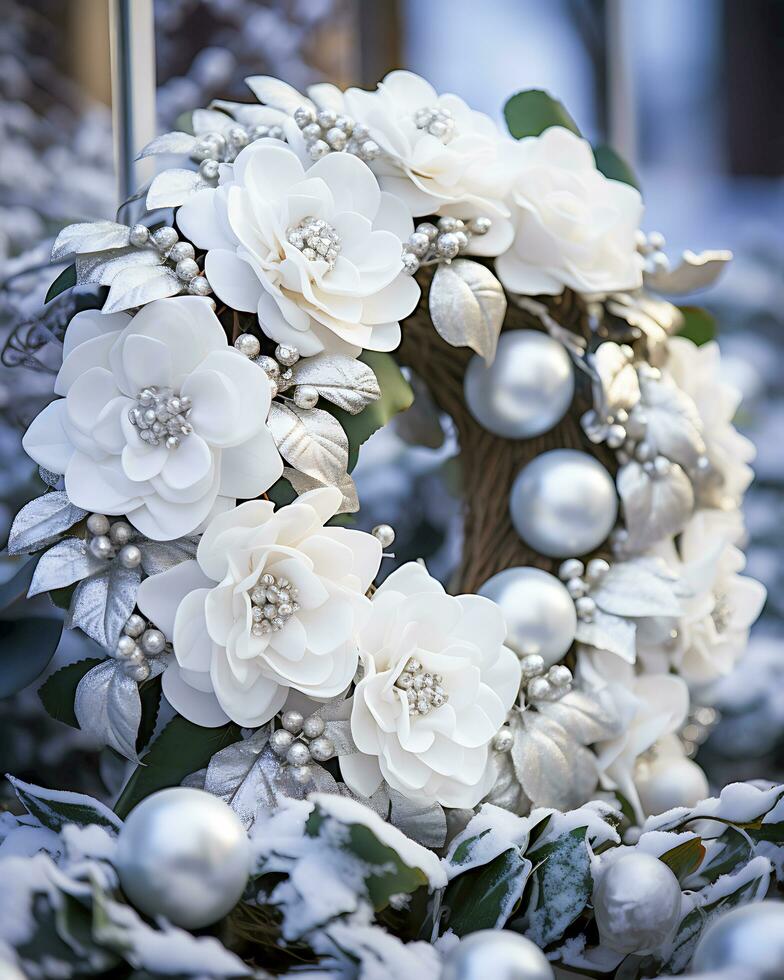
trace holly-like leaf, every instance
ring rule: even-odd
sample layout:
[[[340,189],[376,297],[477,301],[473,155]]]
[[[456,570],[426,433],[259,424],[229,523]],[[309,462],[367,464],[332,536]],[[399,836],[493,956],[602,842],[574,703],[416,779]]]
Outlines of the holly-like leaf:
[[[510,134],[516,139],[532,136],[537,136],[552,126],[560,126],[568,129],[577,135],[581,135],[575,122],[560,101],[556,100],[546,92],[541,90],[526,90],[518,93],[510,98],[505,105],[504,114]]]
[[[483,357],[488,365],[493,362],[507,307],[507,300],[501,284],[485,265],[465,259],[457,259],[448,264],[439,265],[432,281],[429,294],[429,310],[435,329],[446,342],[455,347],[468,347]]]
[[[64,491],[54,491],[45,494],[27,503],[16,515],[9,534],[8,551],[11,555],[34,552],[57,540],[60,535],[86,516],[87,512],[72,504]]]
[[[636,661],[636,625],[627,619],[605,613],[601,609],[597,609],[591,621],[579,620],[575,637],[578,642],[605,651],[612,653],[631,664]]]
[[[82,254],[78,255],[76,261],[76,276],[78,285],[111,285],[116,277],[130,268],[140,267],[150,269],[162,266],[164,259],[160,252],[154,247],[142,248],[128,247],[105,252]]]
[[[55,832],[59,832],[67,823],[74,823],[81,827],[96,823],[115,834],[120,829],[121,822],[112,811],[101,802],[83,794],[78,793],[45,789],[22,781],[8,774],[9,780],[19,801],[25,808],[29,814],[39,820],[42,825]]]
[[[49,287],[45,296],[44,303],[48,303],[62,293],[76,285],[77,279],[76,268],[75,264],[71,264],[64,269],[55,279]]]
[[[53,673],[38,690],[38,694],[48,714],[54,719],[75,728],[79,726],[74,709],[74,705],[77,687],[84,675],[103,661],[99,658],[88,658],[70,664]]]

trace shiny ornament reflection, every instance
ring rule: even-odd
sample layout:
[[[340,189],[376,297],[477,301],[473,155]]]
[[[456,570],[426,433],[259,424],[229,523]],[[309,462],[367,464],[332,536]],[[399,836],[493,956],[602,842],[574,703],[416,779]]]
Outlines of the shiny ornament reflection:
[[[176,925],[190,929],[210,925],[228,913],[240,898],[248,879],[251,857],[247,834],[237,815],[220,799],[200,790],[177,787],[157,792],[144,800],[131,812],[120,831],[115,862],[122,888],[132,904],[149,916],[162,915]]]
[[[664,756],[649,763],[644,763],[639,766],[635,777],[635,784],[640,800],[641,805],[646,815],[660,814],[675,807],[692,807],[710,795],[708,782],[705,774],[698,764],[689,759],[669,756]]]
[[[750,971],[755,980],[781,980],[784,968],[784,902],[765,901],[734,909],[720,916],[707,927],[697,944],[691,966],[692,972],[703,972],[727,970],[733,967],[743,967]]]
[[[533,567],[518,567],[504,570],[493,576],[480,587],[479,594],[491,599],[499,605],[507,624],[507,644],[519,655],[538,654],[543,658],[545,667],[549,667],[562,659],[573,643],[577,624],[575,604],[564,585],[553,575]]]
[[[569,449],[555,449],[540,455],[525,466],[515,478],[510,495],[510,511],[513,524],[523,541],[539,553],[552,557],[564,558],[583,555],[597,548],[608,536],[616,521],[618,504],[614,482],[607,470],[595,459],[586,453]]]
[[[564,346],[545,333],[532,330],[511,330],[500,335],[495,361],[489,367],[479,355],[472,358],[466,371],[464,386],[466,403],[473,417],[488,431],[508,439],[529,438],[550,430],[564,417],[572,401],[574,390],[574,375],[570,358]]]
[[[545,956],[535,944],[519,934],[506,930],[480,930],[464,938],[445,955],[440,980],[536,980],[553,980],[553,970]]]

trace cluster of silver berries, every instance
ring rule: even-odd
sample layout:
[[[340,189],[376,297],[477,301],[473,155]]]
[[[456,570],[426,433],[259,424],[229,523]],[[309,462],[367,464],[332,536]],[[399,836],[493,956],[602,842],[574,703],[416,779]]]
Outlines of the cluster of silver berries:
[[[322,260],[326,262],[330,270],[333,269],[342,248],[341,239],[334,227],[326,221],[312,216],[307,216],[295,226],[288,228],[286,233],[288,242],[302,252],[303,256],[310,261]]]
[[[251,334],[241,334],[234,342],[235,347],[261,367],[274,387],[273,397],[290,389],[294,382],[293,367],[300,358],[299,350],[291,345],[279,344],[275,347],[274,356],[260,354],[261,347],[259,339]],[[319,397],[318,389],[310,385],[296,385],[293,394],[293,399],[298,408],[309,409],[315,406]]]
[[[555,664],[547,668],[543,658],[538,654],[529,654],[521,658],[521,668],[526,697],[529,702],[558,700],[570,691],[573,678],[570,670],[564,664]]]
[[[486,234],[492,225],[488,217],[477,217],[464,221],[458,218],[446,216],[438,219],[437,225],[430,222],[420,223],[402,246],[402,258],[404,271],[412,275],[422,266],[444,261],[449,261],[466,251],[473,236]]]
[[[95,513],[89,515],[86,522],[88,537],[87,546],[93,557],[104,560],[112,560],[116,558],[124,567],[130,569],[138,567],[142,560],[141,550],[134,542],[136,531],[126,521],[118,520],[112,522],[104,515]]]
[[[636,244],[637,250],[643,258],[643,274],[652,275],[670,271],[670,261],[664,250],[666,245],[665,237],[659,232],[651,232],[647,234],[639,229],[636,234]]]
[[[303,136],[309,154],[312,160],[318,160],[332,152],[348,152],[367,162],[376,158],[381,152],[379,145],[371,139],[367,127],[348,116],[327,108],[317,111],[306,104],[295,109],[293,117]]]
[[[409,714],[413,716],[426,715],[433,709],[438,708],[449,700],[448,695],[442,686],[443,679],[441,675],[425,670],[421,662],[415,658],[410,658],[405,667],[395,682],[395,687],[404,692],[407,699]]]
[[[138,614],[134,613],[128,619],[115,649],[110,655],[121,663],[126,674],[138,683],[150,677],[151,669],[147,658],[165,654],[170,648],[163,633]]]
[[[331,738],[325,735],[325,721],[319,716],[314,714],[306,718],[297,710],[288,710],[281,717],[281,727],[272,732],[270,739],[270,745],[274,753],[291,767],[292,774],[296,781],[304,784],[310,780],[312,773],[309,765],[311,761],[322,763],[335,756],[335,746]]]
[[[239,153],[250,143],[263,138],[286,140],[283,128],[277,125],[259,125],[248,127],[236,123],[226,129],[224,133],[214,132],[203,134],[190,152],[190,159],[199,164],[199,173],[204,181],[211,184],[217,184],[219,173],[219,164],[223,162],[230,163],[234,161]]]
[[[606,560],[599,558],[592,559],[585,565],[580,559],[572,558],[561,563],[558,574],[574,601],[578,618],[587,622],[593,621],[596,611],[596,604],[593,598],[588,594],[593,587],[599,584],[609,570],[610,566]]]
[[[424,131],[438,139],[445,144],[449,143],[456,135],[456,124],[453,114],[449,109],[438,106],[421,107],[414,115],[414,122],[417,128]]]
[[[296,601],[298,590],[283,577],[278,577],[266,572],[260,577],[256,586],[250,590],[249,594],[252,605],[252,624],[251,631],[254,636],[261,636],[281,630],[294,613],[298,611],[299,605]]]
[[[182,438],[192,434],[193,428],[189,420],[192,409],[191,398],[178,394],[168,387],[159,388],[153,384],[144,388],[138,393],[135,406],[129,410],[128,416],[131,424],[139,430],[139,437],[150,446],[157,447],[163,443],[167,449],[173,450],[179,448]]]
[[[170,226],[163,226],[151,232],[145,224],[136,224],[130,229],[129,240],[131,245],[138,248],[154,247],[161,253],[166,263],[170,264],[182,284],[182,288],[192,295],[207,296],[212,291],[196,260],[194,247],[188,242],[180,241],[176,229]]]

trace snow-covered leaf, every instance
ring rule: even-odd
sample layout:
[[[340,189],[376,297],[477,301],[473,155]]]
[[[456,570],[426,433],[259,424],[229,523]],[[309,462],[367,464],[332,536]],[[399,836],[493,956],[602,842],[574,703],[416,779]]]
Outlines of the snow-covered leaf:
[[[131,267],[153,267],[162,265],[164,260],[157,248],[139,248],[129,247],[106,253],[92,253],[76,256],[76,266],[77,284],[82,285],[93,284],[110,285],[118,274]]]
[[[86,516],[87,512],[72,504],[64,491],[54,491],[43,495],[31,501],[22,508],[16,516],[10,531],[8,543],[8,552],[12,555],[34,552],[55,541],[60,535]]]
[[[658,616],[675,617],[681,614],[679,595],[684,594],[684,586],[661,559],[646,557],[613,564],[598,584],[590,592],[600,610],[615,616],[637,618]]]
[[[198,142],[197,138],[191,134],[178,131],[173,131],[161,135],[155,138],[146,145],[136,159],[142,159],[149,156],[161,154],[189,154]]]
[[[182,283],[171,269],[162,265],[157,265],[152,267],[143,266],[124,269],[114,276],[106,302],[103,308],[104,313],[114,313],[142,306],[155,300],[176,295],[182,290]]]
[[[53,262],[60,261],[72,254],[98,252],[128,246],[130,230],[128,226],[107,220],[73,224],[68,226],[59,233],[53,246],[51,256]]]
[[[289,481],[297,494],[301,495],[310,490],[333,484],[342,492],[343,496],[338,513],[356,513],[359,509],[359,503],[355,484],[351,476],[347,472],[338,482],[327,484],[290,467],[284,467],[283,477]]]
[[[605,613],[601,609],[597,609],[591,621],[579,620],[576,633],[576,640],[580,643],[615,654],[628,663],[633,664],[636,660],[636,625],[627,619]]]
[[[358,359],[342,354],[324,352],[314,356],[300,359],[293,369],[293,385],[301,384],[313,386],[320,395],[354,416],[372,402],[380,398],[381,392],[376,376],[370,366]]]
[[[161,172],[154,178],[149,188],[146,199],[146,206],[149,211],[159,208],[179,207],[196,191],[208,186],[197,171],[175,168]]]
[[[9,780],[19,801],[31,816],[35,817],[45,827],[58,833],[69,822],[81,827],[97,824],[113,832],[118,832],[122,822],[109,808],[99,801],[80,793],[52,790],[47,789],[27,783],[8,774]]]
[[[686,249],[680,263],[674,268],[668,271],[660,271],[645,275],[645,287],[669,295],[682,295],[707,288],[715,283],[733,257],[732,252],[728,250],[708,250],[698,253]]]
[[[630,552],[642,552],[666,537],[681,532],[694,507],[694,495],[691,483],[679,465],[673,463],[665,474],[649,474],[637,461],[632,461],[621,467],[617,475],[617,487],[621,498],[628,537],[626,546]]]
[[[79,538],[64,538],[44,553],[38,561],[28,592],[29,597],[48,591],[65,587],[83,579],[101,570],[105,565],[104,561],[95,557],[87,548],[86,542]]]
[[[542,948],[561,937],[567,928],[582,912],[590,900],[592,892],[592,879],[589,854],[586,843],[586,827],[581,827],[568,832],[528,854],[535,866],[532,874],[533,884],[530,901],[526,910],[528,924],[525,935]]]
[[[165,571],[184,561],[195,557],[199,539],[186,537],[171,541],[153,541],[145,539],[137,542],[142,556],[141,566],[146,575],[151,576]]]
[[[135,607],[136,595],[141,578],[141,568],[124,568],[119,561],[102,562],[102,570],[79,583],[74,593],[65,622],[66,628],[79,628],[107,650],[114,651],[122,630]]]
[[[442,806],[436,803],[430,804],[411,800],[384,783],[369,799],[359,799],[418,844],[435,849],[443,846],[447,830],[445,813]],[[336,743],[336,754],[343,755],[335,739],[335,725],[350,725],[349,721],[328,723],[325,733]]]
[[[440,264],[433,278],[429,295],[429,308],[434,327],[445,341],[455,347],[467,346],[482,356],[489,365],[494,360],[498,339],[507,309],[507,302],[502,286],[488,268],[476,262],[464,259],[457,259],[448,264]]]
[[[448,918],[444,923],[454,934],[462,937],[478,930],[503,928],[519,902],[533,867],[532,861],[522,855],[518,847],[511,847],[484,865],[461,875],[451,881],[444,895],[443,903],[449,910]]]
[[[659,379],[643,378],[641,384],[641,399],[638,411],[646,419],[645,439],[657,453],[689,469],[695,466],[699,457],[705,455],[706,447],[701,433],[702,423],[698,409],[690,396],[667,377]],[[632,420],[636,413],[632,411]]]
[[[348,440],[341,426],[331,414],[319,409],[301,409],[296,406],[273,401],[269,415],[268,424],[280,453],[293,467],[325,484],[336,485],[346,476],[348,462]]]

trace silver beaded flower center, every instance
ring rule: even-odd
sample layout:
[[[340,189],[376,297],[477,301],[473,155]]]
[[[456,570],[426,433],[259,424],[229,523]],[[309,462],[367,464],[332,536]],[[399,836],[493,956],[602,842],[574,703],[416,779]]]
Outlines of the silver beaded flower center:
[[[249,593],[252,605],[252,624],[251,631],[254,636],[261,636],[281,630],[294,613],[300,608],[296,600],[299,591],[285,578],[266,573],[260,577],[257,584]]]
[[[448,144],[456,135],[456,124],[452,112],[448,109],[437,106],[430,106],[418,109],[414,115],[414,122],[417,128],[424,131],[440,140],[443,144]]]
[[[153,386],[144,387],[138,394],[135,406],[129,410],[129,420],[139,431],[139,437],[150,446],[158,447],[162,442],[167,449],[178,449],[182,439],[192,433],[193,428],[188,420],[192,410],[191,400],[186,396],[181,396],[169,388]]]
[[[325,220],[309,216],[294,226],[290,227],[287,231],[287,239],[291,245],[300,250],[309,261],[320,259],[326,262],[331,270],[334,266],[340,253],[342,245],[341,239],[334,227]]]
[[[414,658],[410,658],[404,670],[395,681],[395,687],[405,692],[407,698],[409,714],[413,716],[420,715],[426,715],[433,709],[439,707],[448,701],[448,696],[442,685],[443,677],[439,674],[435,674],[425,670],[420,662]]]

